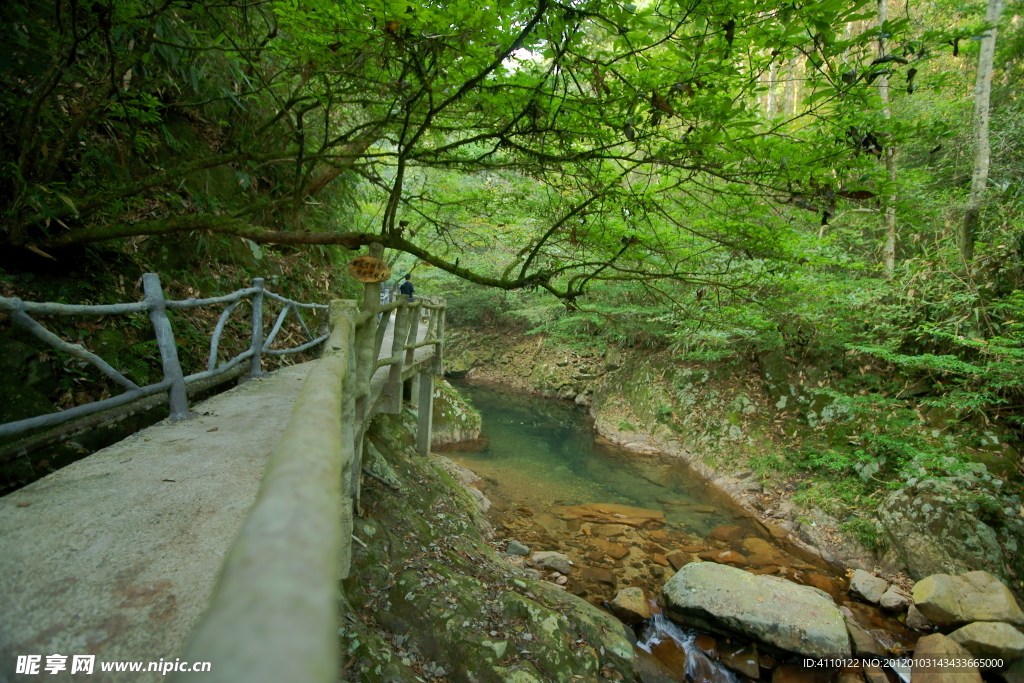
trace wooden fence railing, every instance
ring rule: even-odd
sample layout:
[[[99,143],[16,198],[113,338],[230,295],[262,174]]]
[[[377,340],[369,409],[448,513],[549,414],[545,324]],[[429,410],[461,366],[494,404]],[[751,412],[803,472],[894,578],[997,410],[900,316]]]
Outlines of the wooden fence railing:
[[[78,305],[27,302],[17,298],[0,297],[0,311],[8,313],[14,324],[25,329],[54,348],[82,361],[91,364],[125,390],[118,395],[53,413],[45,414],[0,425],[0,437],[12,436],[43,427],[50,427],[125,406],[137,406],[149,397],[158,399],[146,402],[146,408],[168,402],[171,420],[183,419],[188,413],[188,393],[204,390],[247,372],[252,376],[262,375],[262,356],[293,354],[312,349],[326,341],[327,335],[314,338],[298,309],[328,309],[322,304],[297,302],[266,290],[262,278],[254,279],[252,286],[223,296],[202,299],[166,300],[157,273],[145,273],[142,278],[145,299],[138,302],[108,305]],[[38,322],[30,315],[89,316],[119,315],[146,312],[154,331],[160,354],[163,376],[160,382],[140,387],[98,355],[79,345],[65,341]],[[211,335],[208,364],[204,371],[185,376],[179,360],[177,347],[167,311],[226,304]],[[251,298],[251,340],[248,348],[230,359],[218,363],[218,349],[225,326],[233,311],[245,298]],[[294,348],[278,349],[271,348],[290,311],[295,313],[308,341]],[[32,437],[32,443],[19,443],[0,454],[0,463],[22,450],[41,446],[67,436],[66,431],[57,431]],[[264,337],[263,306],[266,298],[281,302],[283,306],[269,334]],[[75,423],[79,430],[95,425]]]
[[[192,633],[182,660],[212,662],[212,671],[201,674],[204,683],[278,683],[282,681],[327,683],[338,679],[338,580],[348,576],[351,554],[353,509],[358,507],[364,434],[375,413],[400,413],[406,388],[418,406],[417,448],[425,456],[430,448],[434,374],[442,371],[445,303],[436,300],[403,297],[383,303],[379,284],[367,284],[362,301],[332,301],[329,314],[331,330],[320,361],[309,372],[284,433],[272,453],[255,502],[225,560],[208,609]],[[381,256],[380,245],[371,245],[371,255]]]

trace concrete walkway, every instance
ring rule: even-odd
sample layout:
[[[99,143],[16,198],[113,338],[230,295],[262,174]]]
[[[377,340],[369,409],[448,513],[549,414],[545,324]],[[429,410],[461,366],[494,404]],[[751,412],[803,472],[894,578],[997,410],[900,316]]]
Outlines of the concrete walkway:
[[[174,661],[209,601],[221,564],[256,496],[267,461],[288,422],[297,394],[315,361],[279,370],[263,379],[241,385],[193,407],[196,418],[173,424],[162,421],[0,499],[0,683],[31,680],[60,681],[84,680],[85,674],[70,674],[73,655],[96,655],[92,681],[157,681],[164,676],[145,672],[149,662]],[[15,675],[17,655],[41,655],[38,676]],[[101,673],[101,662],[143,662],[142,673]],[[53,675],[44,670],[49,654],[67,655],[66,670]],[[381,367],[371,379],[372,391],[379,392],[387,377],[388,367]],[[379,357],[390,357],[394,326],[392,317]],[[433,346],[415,350],[416,361],[433,353]],[[420,323],[417,338],[423,340],[428,326]]]
[[[249,382],[194,406],[196,418],[178,423],[161,422],[0,499],[0,681],[44,680],[155,681],[164,677],[153,673],[100,673],[100,662],[140,661],[174,660],[207,604],[221,563],[255,498],[268,457],[288,421],[303,380],[315,362],[282,369],[261,380]],[[14,675],[17,655],[42,655],[39,676]],[[94,675],[71,674],[71,655],[96,655]],[[66,671],[53,675],[44,671],[47,655],[68,655]]]

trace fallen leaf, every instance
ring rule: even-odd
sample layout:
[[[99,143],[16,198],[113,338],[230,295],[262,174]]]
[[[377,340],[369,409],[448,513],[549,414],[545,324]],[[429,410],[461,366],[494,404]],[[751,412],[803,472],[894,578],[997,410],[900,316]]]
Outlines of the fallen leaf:
[[[166,482],[176,482],[176,480],[172,479],[166,479],[166,478],[161,481]]]
[[[22,508],[30,506],[30,502],[19,502],[15,505],[17,505],[17,507],[22,507]]]
[[[206,431],[209,432],[213,432],[218,431],[219,427],[215,427],[208,430]]]
[[[25,246],[25,248],[32,252],[44,257],[53,260],[57,260],[53,256],[30,244]]]

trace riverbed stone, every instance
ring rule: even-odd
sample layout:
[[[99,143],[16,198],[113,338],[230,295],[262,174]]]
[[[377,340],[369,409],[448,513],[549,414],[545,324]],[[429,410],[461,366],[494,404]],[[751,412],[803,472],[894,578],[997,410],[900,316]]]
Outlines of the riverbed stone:
[[[584,567],[581,571],[583,581],[594,583],[600,583],[609,585],[613,587],[617,585],[617,580],[615,574],[609,570],[601,568]]]
[[[706,561],[737,566],[746,566],[750,563],[745,556],[737,552],[730,550],[710,550],[698,554],[698,557]]]
[[[664,663],[653,655],[638,647],[635,652],[636,658],[635,669],[639,677],[640,683],[677,683],[680,679],[675,672]]]
[[[912,603],[912,598],[901,588],[895,585],[890,585],[879,601],[880,608],[893,612],[899,612],[906,611]]]
[[[432,415],[431,446],[438,446],[473,441],[480,437],[482,422],[481,413],[466,402],[462,395],[441,377],[434,377],[434,395]]]
[[[600,538],[594,538],[593,543],[594,547],[616,560],[624,559],[629,553],[629,549],[620,544]]]
[[[846,627],[850,638],[853,654],[861,656],[881,657],[886,655],[886,651],[856,620],[852,611],[847,607],[841,607],[840,611],[844,618]]]
[[[1024,627],[1024,614],[1007,586],[992,574],[982,571],[974,571],[958,576],[938,574],[927,577],[915,584],[912,593],[917,609],[931,622],[942,627],[978,621],[1001,621]]]
[[[531,552],[531,548],[514,539],[509,541],[506,551],[509,555],[527,556]]]
[[[640,623],[651,618],[650,606],[642,587],[629,587],[618,590],[610,604],[612,613],[625,623],[630,624]]]
[[[1002,622],[973,622],[949,634],[949,638],[958,643],[971,653],[983,658],[988,657],[1002,658],[1007,661],[1016,659],[1024,656],[1024,634],[1008,623]]]
[[[843,617],[831,598],[820,590],[795,584],[773,576],[759,576],[722,564],[705,562],[687,564],[667,582],[663,589],[669,617],[681,623],[733,636],[745,636],[786,651],[807,656],[850,655],[850,645]]]
[[[784,664],[774,670],[772,674],[771,683],[829,683],[833,674],[832,670],[824,668],[804,667],[798,664]]]
[[[679,570],[680,569],[691,561],[689,554],[681,552],[675,552],[667,555],[666,558],[675,570]]]
[[[869,573],[860,569],[854,571],[850,580],[849,593],[859,599],[870,604],[878,604],[889,586],[888,582]]]
[[[742,539],[748,532],[741,527],[733,525],[721,525],[711,530],[708,535],[708,539],[721,541],[729,543],[736,542]]]
[[[747,552],[747,556],[751,565],[756,567],[775,566],[784,566],[790,564],[790,561],[783,552],[770,542],[764,539],[757,537],[749,537],[742,540],[743,547]]]
[[[934,634],[920,638],[916,646],[911,672],[911,683],[981,683],[981,676],[977,669],[973,667],[944,668],[926,666],[921,663],[933,659],[951,658],[962,659],[967,659],[971,657],[970,653],[955,641],[941,634]]]
[[[562,553],[554,551],[542,551],[533,553],[528,560],[533,566],[543,569],[547,569],[559,572],[563,574],[569,574],[572,570],[572,564],[568,557]]]
[[[863,668],[864,677],[867,683],[889,683],[889,680],[882,668],[873,664],[869,664]]]
[[[751,645],[740,646],[742,647],[732,646],[722,648],[720,652],[720,662],[727,667],[752,679],[758,679],[760,674],[760,669],[757,650],[755,646]]]

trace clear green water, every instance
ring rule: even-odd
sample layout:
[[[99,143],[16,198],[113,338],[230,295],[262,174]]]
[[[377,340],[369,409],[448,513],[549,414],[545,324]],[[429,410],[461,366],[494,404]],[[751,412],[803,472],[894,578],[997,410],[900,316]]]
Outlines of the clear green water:
[[[591,421],[583,409],[571,403],[462,382],[452,383],[483,415],[483,435],[491,441],[485,450],[477,453],[453,452],[450,456],[488,480],[494,492],[509,503],[527,505],[538,511],[554,506],[590,503],[617,503],[664,511],[670,525],[701,536],[720,524],[742,524],[731,504],[711,492],[707,485],[679,458],[637,454],[602,442],[596,435]]]

